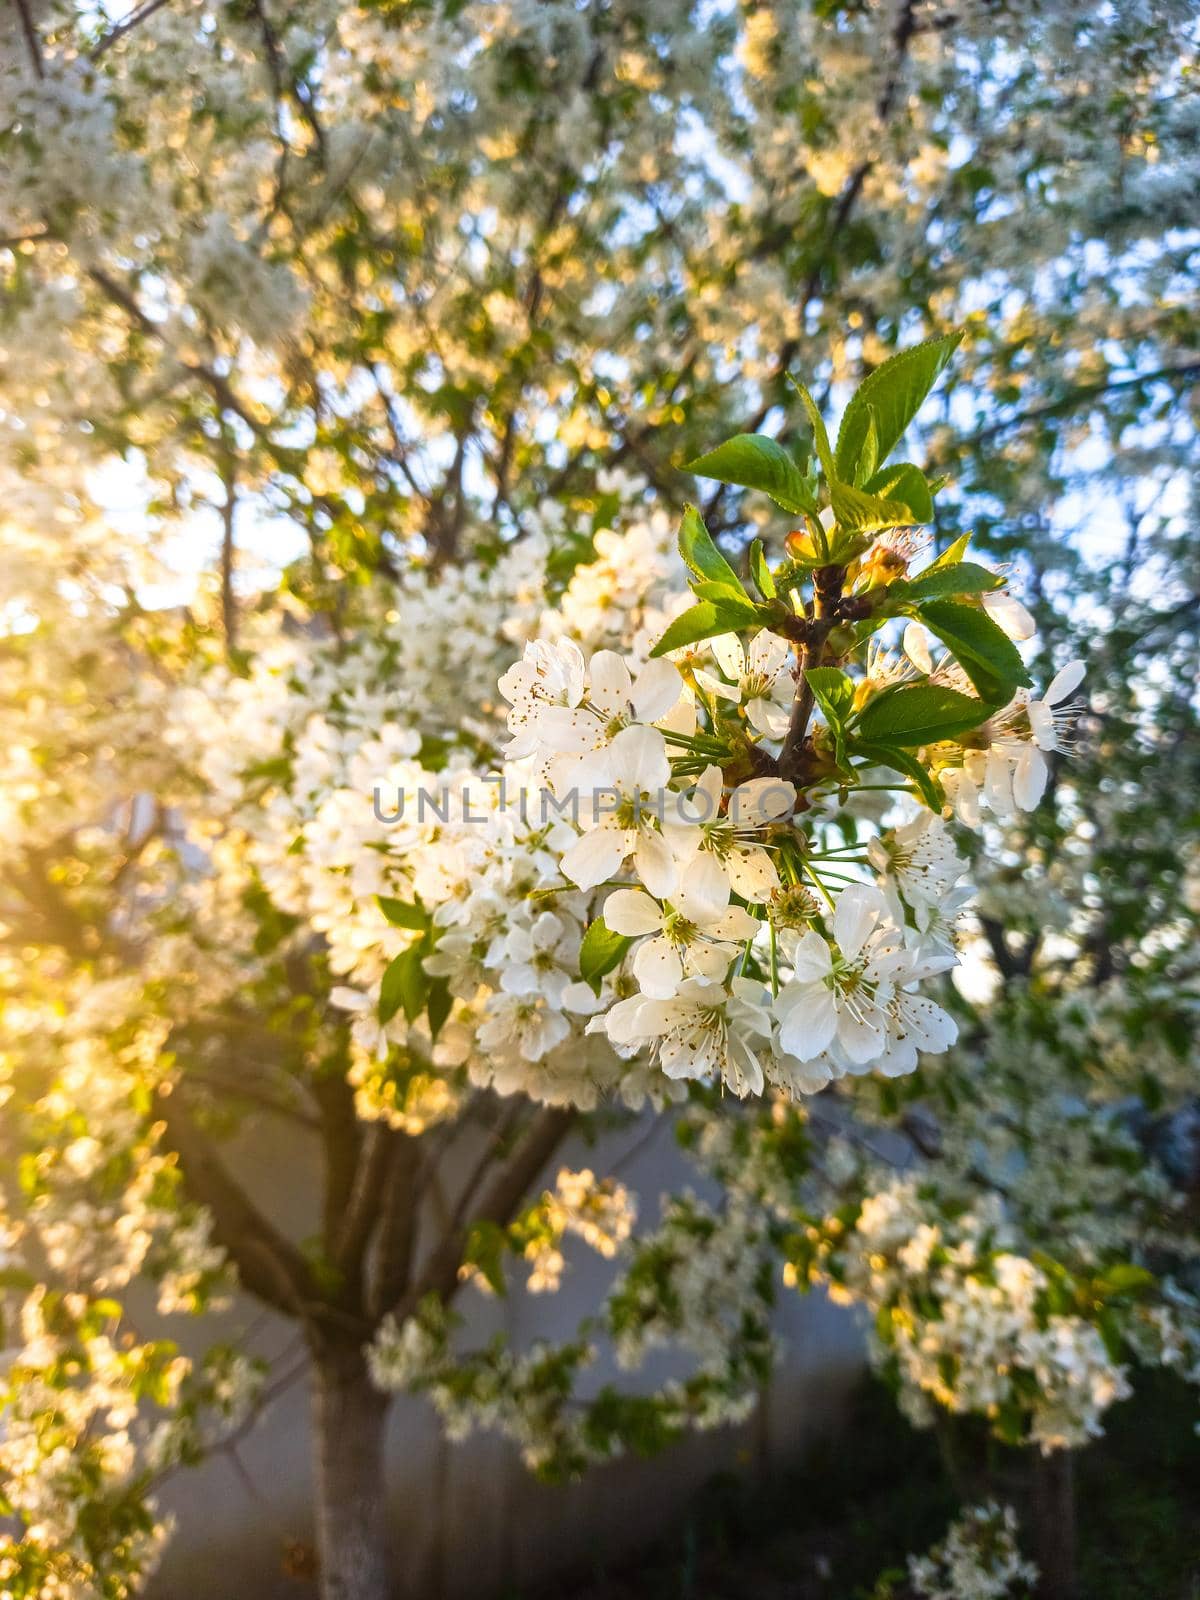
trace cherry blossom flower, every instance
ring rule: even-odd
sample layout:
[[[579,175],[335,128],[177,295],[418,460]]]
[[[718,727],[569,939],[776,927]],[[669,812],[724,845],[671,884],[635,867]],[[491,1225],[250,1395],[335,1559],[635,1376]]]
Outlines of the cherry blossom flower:
[[[696,670],[696,682],[710,693],[743,706],[750,725],[765,737],[780,738],[787,732],[788,709],[772,696],[776,687],[785,676],[790,657],[787,640],[763,628],[756,634],[746,650],[736,634],[725,634],[710,640],[711,648],[724,676],[720,677],[706,669]]]
[[[961,876],[965,865],[943,821],[926,812],[887,833],[868,840],[867,851],[870,862],[881,875],[895,882],[904,899],[912,906],[941,903]]]
[[[605,1018],[592,1021],[589,1031],[603,1025],[615,1044],[650,1045],[656,1051],[662,1071],[670,1079],[720,1079],[739,1097],[762,1092],[764,1081],[760,1052],[752,1041],[770,1039],[771,1025],[764,988],[750,979],[735,978],[729,988],[713,979],[696,977],[685,980],[673,997],[660,999],[637,996],[616,1004]]]
[[[779,885],[778,873],[766,849],[758,842],[765,826],[790,815],[795,799],[795,786],[778,778],[755,779],[739,786],[730,796],[728,806],[722,810],[723,781],[720,767],[708,766],[688,798],[676,808],[676,815],[695,819],[694,824],[667,823],[664,830],[679,863],[680,873],[693,883],[699,873],[707,894],[718,895],[721,881],[736,894],[753,903],[763,903]]]
[[[499,678],[498,689],[511,706],[506,722],[512,737],[505,753],[515,759],[534,753],[541,741],[540,724],[542,712],[551,707],[570,709],[578,706],[584,694],[585,662],[578,645],[569,638],[551,642],[539,639],[528,642],[521,658]]]
[[[656,998],[671,998],[687,976],[723,977],[739,943],[753,937],[761,925],[744,909],[729,905],[729,885],[722,880],[725,895],[711,899],[684,880],[668,902],[661,905],[642,889],[616,889],[604,904],[604,920],[613,933],[643,938],[633,957],[632,970],[644,994]]]
[[[484,1050],[497,1052],[504,1056],[517,1055],[523,1062],[539,1062],[571,1033],[571,1025],[567,1018],[538,995],[496,992],[487,1000],[484,1020],[477,1032],[478,1043]]]
[[[577,975],[581,932],[576,923],[547,910],[537,916],[529,926],[518,925],[508,934],[502,959],[501,986],[506,992],[519,995],[541,993],[550,1005],[561,1009],[565,992]]]
[[[893,995],[892,976],[905,965],[900,930],[880,922],[886,912],[886,901],[878,889],[864,885],[850,885],[839,895],[832,917],[833,948],[816,929],[808,929],[793,940],[790,954],[793,976],[776,999],[775,1010],[780,1020],[779,1044],[784,1051],[804,1063],[836,1043],[851,1063],[862,1064],[878,1058],[885,1049],[888,1027],[887,1006]]]
[[[664,898],[673,891],[677,875],[672,853],[662,833],[660,817],[671,772],[664,739],[656,730],[640,725],[622,729],[598,758],[580,769],[580,777],[595,780],[590,792],[582,784],[579,795],[581,822],[588,828],[562,856],[562,872],[581,889],[590,890],[614,876],[632,854],[637,875],[653,895]]]
[[[633,678],[624,658],[612,650],[596,651],[588,666],[586,692],[575,705],[547,705],[540,710],[537,722],[538,741],[551,755],[578,757],[607,748],[622,732],[636,724],[652,724],[668,716],[683,695],[683,683],[677,668],[669,661],[659,659],[648,661]],[[575,769],[570,762],[558,762],[554,769],[556,782],[574,774]]]

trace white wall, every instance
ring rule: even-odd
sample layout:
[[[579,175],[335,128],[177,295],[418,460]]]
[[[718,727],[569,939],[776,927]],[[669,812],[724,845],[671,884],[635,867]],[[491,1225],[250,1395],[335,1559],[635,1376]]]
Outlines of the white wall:
[[[796,1458],[814,1437],[837,1427],[850,1389],[861,1370],[861,1348],[848,1316],[821,1298],[784,1294],[776,1320],[786,1353],[754,1417],[744,1426],[691,1437],[653,1460],[626,1459],[598,1469],[574,1486],[541,1486],[526,1472],[509,1442],[486,1435],[452,1446],[443,1439],[427,1401],[404,1397],[394,1401],[389,1434],[389,1468],[400,1593],[415,1600],[478,1600],[550,1577],[590,1574],[600,1559],[636,1549],[667,1528],[706,1479],[717,1471],[761,1471]],[[285,1547],[311,1541],[311,1478],[307,1391],[302,1380],[277,1400],[237,1450],[170,1479],[159,1499],[178,1518],[176,1535],[150,1592],[153,1600],[303,1600],[315,1586],[283,1572]],[[558,1295],[490,1300],[471,1292],[463,1297],[469,1333],[485,1337],[501,1325],[516,1338],[569,1336],[580,1317],[593,1310],[612,1269],[579,1245],[568,1252],[568,1273]],[[240,1175],[270,1212],[302,1232],[316,1226],[314,1166],[292,1137],[276,1135],[271,1149],[256,1138],[253,1157],[235,1160]],[[647,1218],[655,1217],[659,1193],[695,1179],[666,1130],[620,1174],[638,1193]],[[205,1338],[236,1337],[272,1360],[295,1346],[294,1326],[244,1303],[226,1317],[204,1325]],[[644,1125],[615,1134],[598,1149],[567,1146],[554,1163],[606,1171],[611,1161],[645,1134]],[[648,1371],[645,1382],[661,1381],[669,1367]],[[588,1377],[598,1385],[607,1377],[602,1363]],[[172,1319],[172,1336],[189,1333]]]

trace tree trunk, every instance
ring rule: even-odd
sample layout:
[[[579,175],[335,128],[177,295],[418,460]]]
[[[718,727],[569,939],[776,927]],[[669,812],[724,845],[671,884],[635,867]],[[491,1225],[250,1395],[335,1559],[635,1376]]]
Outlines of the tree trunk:
[[[1076,1566],[1076,1532],[1073,1451],[1061,1448],[1048,1455],[1036,1455],[1033,1466],[1033,1517],[1036,1546],[1034,1557],[1040,1572],[1038,1594],[1041,1600],[1076,1600],[1078,1585]]]
[[[389,1398],[372,1387],[362,1349],[355,1343],[324,1340],[314,1350],[314,1420],[316,1463],[316,1528],[321,1600],[393,1600],[394,1591],[384,1480],[384,1435]]]

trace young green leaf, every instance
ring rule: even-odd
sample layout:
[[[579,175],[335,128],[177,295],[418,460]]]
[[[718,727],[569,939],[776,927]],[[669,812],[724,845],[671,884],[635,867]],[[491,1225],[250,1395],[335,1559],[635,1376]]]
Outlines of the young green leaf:
[[[923,575],[942,570],[960,563],[964,558],[968,548],[972,533],[968,532],[960,536],[939,556],[925,569]]]
[[[748,600],[736,603],[731,599],[704,599],[673,620],[650,653],[652,657],[659,657],[683,646],[763,622],[762,613]]]
[[[905,598],[915,602],[963,594],[974,595],[990,592],[1003,587],[1005,579],[990,570],[972,562],[961,562],[955,565],[937,569],[928,569],[897,587]]]
[[[684,469],[699,476],[764,492],[780,507],[794,514],[816,514],[815,484],[777,441],[763,435],[741,434],[688,463]]]
[[[873,418],[877,444],[876,458],[869,470],[886,460],[911,422],[963,337],[961,331],[941,338],[930,340],[896,354],[870,374],[852,397],[840,424],[836,453],[836,476],[846,482],[856,482],[856,469],[864,453]]]
[[[804,676],[834,736],[835,758],[839,766],[846,766],[845,724],[853,704],[855,689],[854,683],[847,674],[834,667],[819,667],[806,670]]]
[[[403,1008],[405,1017],[411,1022],[419,1015],[424,1006],[428,988],[428,981],[422,965],[424,950],[422,944],[417,944],[396,956],[385,971],[382,979],[378,1007],[379,1022],[386,1024]]]
[[[506,1292],[506,1281],[503,1263],[508,1240],[505,1231],[501,1226],[493,1221],[485,1219],[471,1223],[463,1251],[463,1261],[475,1267],[495,1294],[503,1296]]]
[[[913,783],[927,806],[936,813],[940,813],[945,803],[944,793],[936,779],[914,756],[902,748],[856,740],[851,745],[852,752],[863,757],[871,763],[886,766],[907,776]]]
[[[377,895],[376,900],[380,910],[390,924],[412,930],[421,931],[427,927],[429,919],[423,907],[419,903],[410,903],[389,896]]]
[[[582,978],[599,996],[602,978],[618,965],[632,942],[631,937],[617,934],[609,930],[602,917],[598,917],[588,926],[580,948],[580,972]]]
[[[861,487],[875,471],[879,461],[879,441],[877,420],[873,409],[869,409],[866,432],[859,457],[854,470],[854,485]]]
[[[878,497],[845,483],[833,482],[830,486],[831,503],[836,517],[839,531],[863,534],[893,527],[910,525],[913,519],[910,509],[899,501]]]
[[[1014,644],[982,608],[966,605],[950,600],[939,599],[923,602],[918,609],[918,616],[951,650],[982,697],[997,704],[1006,703],[1016,686],[1029,686],[1032,681]]]
[[[429,981],[428,990],[427,1013],[432,1041],[436,1042],[442,1028],[453,1006],[453,998],[446,978],[440,977]]]
[[[854,682],[847,674],[834,667],[817,667],[806,670],[804,675],[813,693],[815,699],[831,726],[844,725],[852,705],[855,691]]]
[[[862,485],[864,492],[892,501],[897,501],[908,507],[913,523],[928,524],[933,520],[933,502],[930,487],[923,473],[912,463],[898,463],[890,467],[886,467],[868,477]]]
[[[684,511],[678,542],[680,554],[697,580],[720,583],[745,597],[744,587],[731,566],[713,542],[698,511],[694,506],[688,505]]]
[[[828,483],[832,483],[836,477],[832,450],[825,425],[815,401],[807,388],[799,379],[789,375],[789,379],[798,394],[813,432],[815,449]]]
[[[756,538],[751,544],[749,552],[749,567],[752,578],[762,598],[768,601],[776,598],[777,591],[775,581],[765,557],[762,541]]]
[[[867,703],[854,721],[855,733],[866,741],[912,747],[955,737],[981,724],[995,710],[994,706],[950,688],[928,683],[892,686],[875,695]]]

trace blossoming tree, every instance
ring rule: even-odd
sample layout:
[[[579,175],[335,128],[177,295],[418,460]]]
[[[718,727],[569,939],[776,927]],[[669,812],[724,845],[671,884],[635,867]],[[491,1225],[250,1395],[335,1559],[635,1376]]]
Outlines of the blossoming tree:
[[[1180,897],[1158,895],[1153,839],[1134,906],[1088,875],[1086,851],[1124,857],[1161,811],[1141,772],[1161,739],[1192,749],[1184,707],[1121,633],[1139,604],[1187,673],[1187,618],[1145,595],[1096,590],[1091,566],[1047,519],[1060,485],[1130,479],[1173,496],[1191,432],[1168,408],[1195,369],[1182,290],[1193,166],[1184,7],[944,13],[925,7],[429,6],[148,4],[129,14],[22,0],[6,14],[2,100],[4,609],[4,1282],[14,1350],[1,1459],[15,1524],[0,1558],[13,1594],[133,1593],[162,1542],[154,1490],[288,1380],[221,1346],[196,1363],[139,1326],[126,1291],[148,1281],[165,1316],[204,1312],[233,1282],[299,1326],[315,1377],[320,1575],[328,1597],[390,1593],[382,1441],[387,1391],[425,1390],[454,1429],[498,1425],[549,1475],[744,1414],[770,1362],[769,1304],[783,1265],[868,1303],[908,1404],[979,1410],[1046,1445],[1074,1443],[1125,1385],[1124,1356],[1183,1362],[1193,1313],[1167,1268],[1124,1234],[1173,1204],[1126,1121],[1062,1108],[1121,1029],[1178,1048],[1151,983],[1179,984]],[[452,1302],[526,1268],[534,1293],[558,1283],[568,1234],[620,1261],[594,1323],[565,1345],[470,1351],[455,1334]],[[619,1174],[560,1166],[559,1147],[597,1106],[667,1109],[721,1197],[676,1196],[643,1222]],[[238,1182],[219,1143],[259,1117],[279,1120],[320,1166],[320,1238],[300,1241]],[[1107,754],[1062,809],[1054,754],[1082,681],[1060,614],[1087,599],[1077,638],[1111,623]],[[995,1007],[969,1016],[942,977],[957,960],[971,838],[1002,868],[978,923],[1006,986]],[[1008,1196],[1010,1144],[1039,1154],[1048,1120],[1071,1162],[1072,1253],[1052,1252],[1044,1175]],[[657,1391],[576,1385],[602,1336],[628,1367],[659,1343],[691,1355],[688,1376]],[[849,1159],[855,1126],[900,1118],[934,1173],[926,1184]],[[985,1300],[1019,1381],[996,1393],[962,1359],[964,1315]],[[1046,989],[1029,911],[1001,890],[1032,861],[1073,946],[1049,945]],[[1132,507],[1132,587],[1144,548],[1191,594],[1174,540],[1179,510]],[[1130,767],[1131,825],[1106,795],[1114,748]],[[1110,425],[1098,468],[1069,431],[1093,416]],[[1046,1053],[1063,1075],[1059,1100],[1021,1088]],[[924,470],[895,451],[941,376],[921,423]],[[1036,679],[1019,647],[1033,632],[1018,586],[1044,626]],[[204,570],[178,605],[180,563]],[[1094,1189],[1117,1165],[1132,1189]]]

